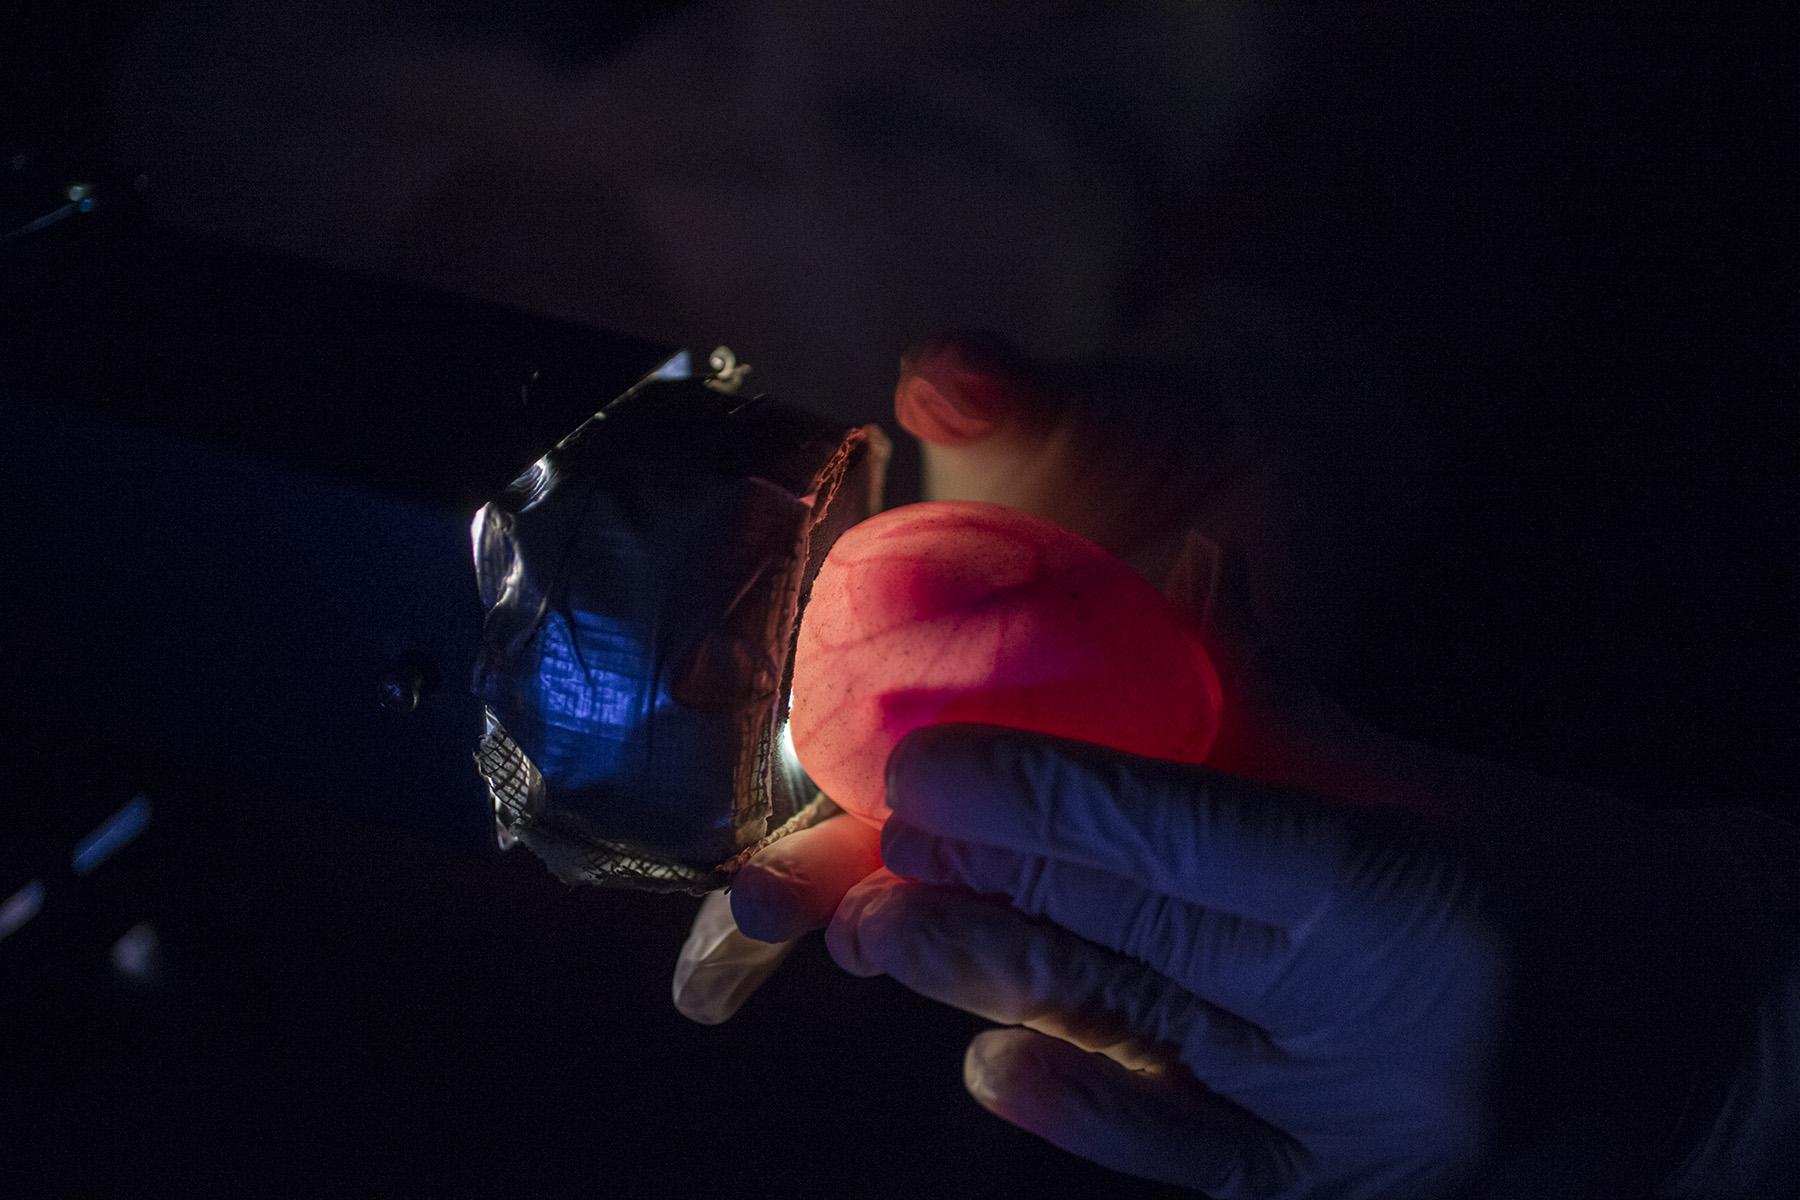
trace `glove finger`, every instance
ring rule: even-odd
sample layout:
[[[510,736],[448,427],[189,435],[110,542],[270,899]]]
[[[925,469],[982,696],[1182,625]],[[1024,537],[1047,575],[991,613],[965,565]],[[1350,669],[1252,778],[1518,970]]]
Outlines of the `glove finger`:
[[[879,831],[861,821],[839,815],[784,837],[759,853],[740,869],[732,881],[730,905],[739,930],[748,937],[767,942],[785,941],[825,925],[848,889],[880,866]]]
[[[1086,940],[1135,959],[1200,997],[1277,1032],[1299,1015],[1278,991],[1279,982],[1296,978],[1296,952],[1285,930],[1146,890],[1138,883],[1092,867],[935,837],[896,817],[890,819],[882,835],[882,854],[891,871],[922,883],[957,886],[977,893],[1008,896],[1015,908],[1031,917],[1043,917]]]
[[[674,1005],[687,1018],[702,1024],[718,1024],[730,1018],[765,979],[775,971],[795,945],[794,941],[772,943],[748,938],[741,933],[733,920],[731,904],[724,892],[711,892],[704,898],[676,964],[672,985]]]
[[[1292,1065],[1261,1029],[1197,997],[1141,963],[1120,956],[1056,926],[1027,918],[1003,903],[956,888],[920,885],[881,871],[851,890],[827,931],[826,944],[841,967],[857,975],[886,974],[921,995],[999,1023],[1025,1025],[1135,1068],[1181,1061],[1236,1095]]]
[[[971,1042],[964,1061],[964,1082],[973,1097],[988,1111],[1082,1158],[1134,1176],[1203,1191],[1219,1200],[1272,1196],[1291,1186],[1301,1173],[1305,1151],[1289,1137],[1203,1087],[1177,1069],[1137,1071],[1063,1041],[1025,1028],[986,1031]]]
[[[1088,866],[1139,882],[1146,890],[1270,924],[1291,927],[1314,917],[1330,904],[1352,866],[1344,814],[1313,798],[1202,768],[1126,755],[1090,744],[979,726],[940,726],[914,730],[899,743],[888,761],[888,802],[896,815],[919,830],[945,837]]]
[[[1030,360],[1006,340],[991,332],[967,330],[939,333],[909,347],[903,355],[894,400],[894,417],[902,427],[928,445],[956,446],[985,438],[1000,428],[1042,416],[1066,402],[1066,398],[1035,370]]]

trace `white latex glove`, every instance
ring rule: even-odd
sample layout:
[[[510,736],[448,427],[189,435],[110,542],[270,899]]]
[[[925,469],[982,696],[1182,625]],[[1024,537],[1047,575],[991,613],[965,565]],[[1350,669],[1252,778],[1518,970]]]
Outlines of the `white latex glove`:
[[[847,890],[880,866],[878,830],[839,814],[770,845],[740,870],[730,891],[707,894],[678,958],[673,980],[673,999],[678,1011],[701,1024],[717,1024],[727,1020],[780,965],[801,935],[824,927]]]
[[[1247,562],[1237,546],[1221,553],[1211,541],[1190,531],[1163,590],[1200,621],[1226,697],[1222,728],[1210,760],[1247,777],[1373,803],[1391,802],[1424,786],[1409,751],[1401,743],[1345,714],[1265,641],[1252,614]],[[706,896],[678,958],[671,989],[676,1008],[692,1020],[711,1025],[726,1021],[782,963],[796,939],[825,926],[850,888],[881,866],[878,830],[840,815],[774,843],[741,869],[730,891]]]
[[[1790,1196],[1800,1175],[1800,830],[1755,814],[1648,814],[1591,792],[1444,755],[1428,803],[1378,807],[1329,801],[1220,773],[1007,730],[967,726],[915,730],[890,760],[883,869],[850,890],[826,933],[833,957],[855,975],[886,973],[919,993],[1016,1028],[979,1035],[965,1059],[968,1090],[992,1112],[1076,1154],[1124,1172],[1229,1198],[1432,1198],[1455,1195]]]

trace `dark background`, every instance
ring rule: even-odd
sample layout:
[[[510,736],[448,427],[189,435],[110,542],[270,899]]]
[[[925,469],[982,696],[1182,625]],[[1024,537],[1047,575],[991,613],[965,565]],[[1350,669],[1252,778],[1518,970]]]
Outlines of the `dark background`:
[[[980,321],[1043,353],[1162,352],[1177,371],[1226,279],[1250,284],[1298,323],[1349,331],[1391,381],[1391,409],[1426,427],[1431,469],[1323,681],[1353,709],[1414,735],[1603,786],[1649,805],[1750,804],[1792,816],[1800,756],[1793,271],[1793,75],[1777,31],[1728,20],[1546,17],[1489,5],[1479,18],[1424,5],[1228,8],[1198,25],[1171,6],[1069,6],[777,21],[743,5],[578,5],[285,4],[23,12],[9,19],[0,132],[51,176],[148,177],[140,203],[157,223],[511,305],[660,345],[732,343],[779,393],[848,419],[882,418],[898,349],[937,326]],[[486,857],[349,793],[298,797],[221,747],[207,762],[103,725],[74,738],[15,684],[7,771],[21,847],[72,836],[140,788],[160,798],[151,833],[6,951],[7,1168],[29,1194],[522,1193],[595,1189],[861,1195],[1103,1193],[1119,1181],[990,1120],[960,1090],[960,1050],[976,1023],[878,982],[841,977],[813,941],[727,1026],[696,1028],[669,1007],[668,978],[693,902],[564,888],[523,853]],[[108,967],[111,940],[143,918],[158,929],[160,956],[147,974]],[[59,487],[82,487],[78,455],[56,456],[15,425],[15,440]],[[61,569],[26,535],[6,575],[14,595]],[[1279,419],[1330,425],[1332,388],[1298,389]],[[10,623],[17,663],[77,634]],[[261,680],[246,727],[283,721],[280,683]]]

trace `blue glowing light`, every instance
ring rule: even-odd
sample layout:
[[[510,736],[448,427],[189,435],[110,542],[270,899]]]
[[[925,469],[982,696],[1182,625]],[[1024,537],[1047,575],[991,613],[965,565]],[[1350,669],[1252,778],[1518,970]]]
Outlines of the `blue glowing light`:
[[[572,629],[562,613],[550,613],[545,620],[537,685],[544,722],[551,726],[578,732],[612,730],[635,722],[642,694],[636,681],[646,672],[645,649],[630,625],[587,612],[574,612],[576,629]]]
[[[140,835],[150,822],[152,807],[149,798],[141,794],[134,797],[79,842],[72,853],[71,865],[77,875],[87,875]]]
[[[691,354],[685,349],[679,351],[645,378],[661,380],[682,380],[692,378],[694,373]]]

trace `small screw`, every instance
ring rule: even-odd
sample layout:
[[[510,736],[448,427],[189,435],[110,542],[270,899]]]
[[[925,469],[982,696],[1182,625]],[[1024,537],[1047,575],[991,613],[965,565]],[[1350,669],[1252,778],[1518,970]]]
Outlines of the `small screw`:
[[[410,713],[417,708],[421,693],[416,678],[407,678],[395,673],[391,673],[382,677],[378,684],[378,701],[384,709],[401,714]]]
[[[382,708],[398,714],[407,714],[416,710],[424,696],[435,688],[438,681],[435,666],[427,659],[414,651],[403,655],[386,669],[377,680],[377,699]]]

